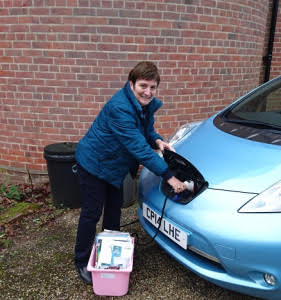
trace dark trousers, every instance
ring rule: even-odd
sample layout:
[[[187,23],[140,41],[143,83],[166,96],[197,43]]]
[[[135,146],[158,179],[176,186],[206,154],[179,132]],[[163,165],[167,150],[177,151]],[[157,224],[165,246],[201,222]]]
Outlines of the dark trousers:
[[[122,202],[123,200],[122,189],[119,189],[108,183],[90,174],[78,164],[77,168],[78,178],[82,200],[82,206],[78,226],[75,249],[75,264],[78,266],[83,266],[87,265],[96,233],[96,226],[102,214],[103,208],[104,210],[102,229],[115,230],[120,230],[120,222]]]

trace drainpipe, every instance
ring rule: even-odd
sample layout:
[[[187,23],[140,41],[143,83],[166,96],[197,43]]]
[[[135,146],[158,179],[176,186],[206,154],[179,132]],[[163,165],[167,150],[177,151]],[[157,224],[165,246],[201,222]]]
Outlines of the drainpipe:
[[[272,56],[274,39],[276,23],[278,11],[278,8],[279,0],[273,0],[272,12],[271,21],[270,33],[269,37],[267,53],[263,58],[265,65],[265,71],[264,82],[266,82],[268,81],[270,76],[270,72]]]

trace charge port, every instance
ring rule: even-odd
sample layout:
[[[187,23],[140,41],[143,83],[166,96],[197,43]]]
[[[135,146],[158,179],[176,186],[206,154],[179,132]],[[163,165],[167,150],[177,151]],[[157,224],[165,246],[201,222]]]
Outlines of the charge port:
[[[174,174],[174,176],[183,182],[188,181],[194,181],[194,191],[185,190],[181,193],[177,194],[173,191],[172,187],[165,181],[163,180],[161,185],[161,189],[165,196],[167,196],[171,199],[175,201],[183,204],[187,204],[191,201],[204,190],[208,187],[208,182],[204,178],[200,172],[187,160],[183,157],[176,153],[172,151],[165,149],[163,156],[169,167]]]

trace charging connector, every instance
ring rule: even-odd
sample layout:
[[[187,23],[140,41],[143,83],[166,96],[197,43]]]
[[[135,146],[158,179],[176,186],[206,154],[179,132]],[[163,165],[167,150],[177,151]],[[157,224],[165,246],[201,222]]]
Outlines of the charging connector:
[[[184,182],[185,185],[187,189],[188,190],[192,192],[194,192],[194,181],[188,180]]]

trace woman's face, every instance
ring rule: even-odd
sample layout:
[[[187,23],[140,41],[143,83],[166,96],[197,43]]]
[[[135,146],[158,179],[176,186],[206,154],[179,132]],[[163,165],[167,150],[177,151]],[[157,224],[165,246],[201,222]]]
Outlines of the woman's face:
[[[136,98],[142,107],[148,105],[155,96],[157,88],[157,82],[154,80],[146,80],[140,79],[136,81],[135,86],[130,80],[130,86]]]

